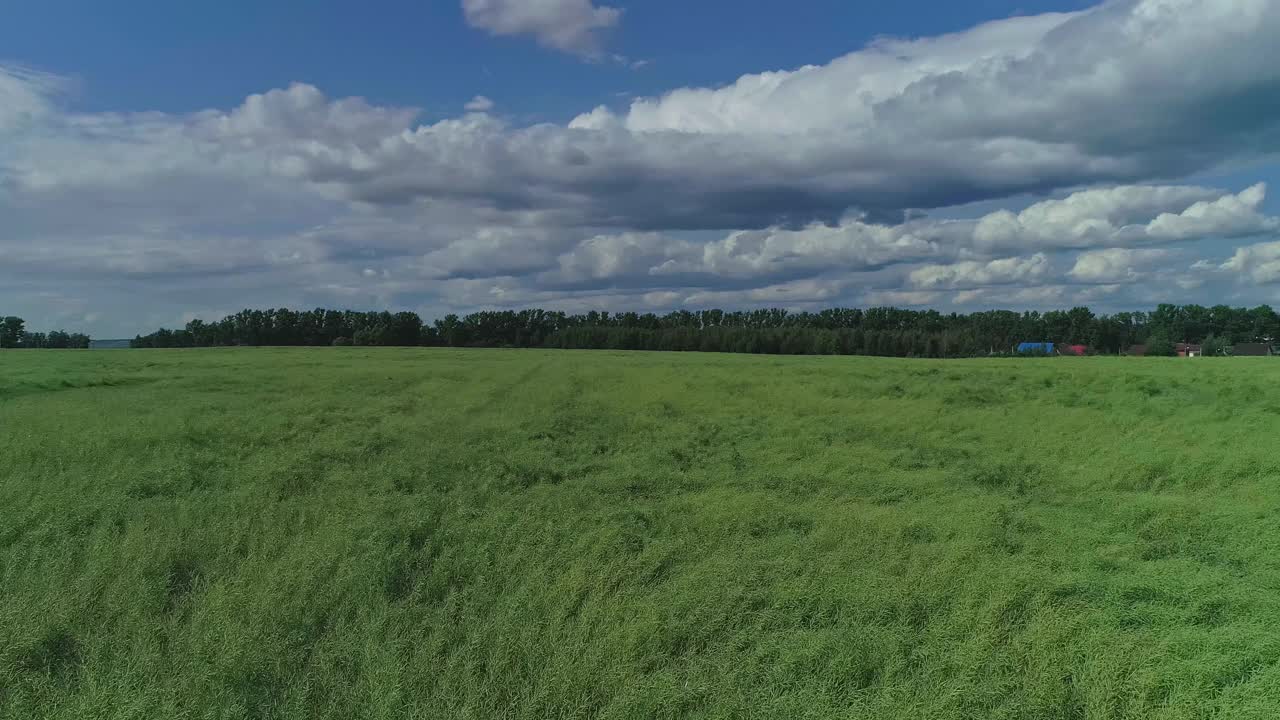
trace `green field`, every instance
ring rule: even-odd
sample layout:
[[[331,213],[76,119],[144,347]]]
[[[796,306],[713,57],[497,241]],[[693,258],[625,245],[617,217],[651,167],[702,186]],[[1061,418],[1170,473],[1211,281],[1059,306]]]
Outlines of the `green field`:
[[[0,352],[0,716],[7,718],[1069,718],[1278,718],[1280,710],[1280,361],[1262,359],[1086,359],[942,361],[549,351],[335,350]]]

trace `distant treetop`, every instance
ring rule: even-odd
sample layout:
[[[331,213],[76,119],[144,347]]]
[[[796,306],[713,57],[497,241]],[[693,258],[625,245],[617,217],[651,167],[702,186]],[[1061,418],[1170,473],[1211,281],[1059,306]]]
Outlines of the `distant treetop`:
[[[663,350],[792,354],[856,354],[908,357],[967,357],[1016,354],[1020,345],[1083,348],[1092,353],[1117,354],[1143,344],[1149,354],[1173,353],[1174,343],[1199,343],[1212,336],[1215,343],[1272,343],[1280,334],[1280,316],[1268,306],[1245,308],[1161,305],[1154,311],[1097,315],[1086,307],[1044,312],[985,311],[966,314],[884,307],[866,309],[836,308],[815,312],[794,312],[783,309],[675,311],[665,314],[597,311],[575,314],[540,309],[484,311],[461,316],[451,314],[427,324],[412,312],[359,312],[347,310],[247,309],[212,323],[195,319],[179,330],[163,329],[131,341],[135,348],[233,346],[423,346]]]
[[[59,330],[46,333],[26,331],[24,319],[14,316],[0,316],[0,349],[83,349],[89,347],[91,340],[87,335]]]

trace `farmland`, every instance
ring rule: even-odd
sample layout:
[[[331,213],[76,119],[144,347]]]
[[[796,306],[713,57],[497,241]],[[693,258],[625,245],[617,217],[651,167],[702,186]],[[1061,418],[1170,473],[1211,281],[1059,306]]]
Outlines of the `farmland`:
[[[903,361],[895,359],[553,351],[329,348],[0,353],[0,718],[1161,718],[1275,718],[1280,709],[1280,363],[1266,358]]]

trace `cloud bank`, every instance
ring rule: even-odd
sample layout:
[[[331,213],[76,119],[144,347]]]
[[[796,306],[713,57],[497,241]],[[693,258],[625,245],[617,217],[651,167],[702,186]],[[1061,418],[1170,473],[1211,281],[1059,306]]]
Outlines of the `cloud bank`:
[[[748,75],[720,88],[682,88],[619,108],[590,109],[564,125],[518,126],[488,113],[493,102],[477,96],[460,116],[424,124],[416,108],[381,106],[300,84],[251,96],[235,108],[184,113],[71,113],[58,100],[62,80],[17,68],[0,68],[0,296],[40,325],[99,323],[94,332],[124,332],[242,305],[339,305],[410,308],[426,313],[528,304],[576,308],[845,304],[1044,305],[1089,301],[1119,306],[1147,304],[1172,291],[1181,299],[1271,301],[1279,220],[1266,212],[1267,186],[1211,188],[1184,179],[1246,162],[1273,162],[1280,143],[1280,64],[1272,62],[1272,41],[1280,32],[1280,5],[1269,0],[1121,0],[1082,12],[1004,19],[948,36],[879,42],[823,65]],[[467,0],[467,22],[498,35],[529,35],[550,47],[582,55],[600,52],[600,32],[618,24],[620,12],[588,2]],[[1003,200],[1009,207],[962,219],[958,205]]]

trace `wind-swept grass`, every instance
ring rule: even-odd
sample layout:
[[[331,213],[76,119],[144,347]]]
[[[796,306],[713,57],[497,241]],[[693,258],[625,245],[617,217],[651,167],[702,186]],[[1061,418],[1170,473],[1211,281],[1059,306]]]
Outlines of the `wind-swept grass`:
[[[1277,718],[1280,705],[1280,362],[1263,359],[1094,359],[949,361],[513,351],[311,349],[0,354],[0,716],[16,718],[1160,718]]]

